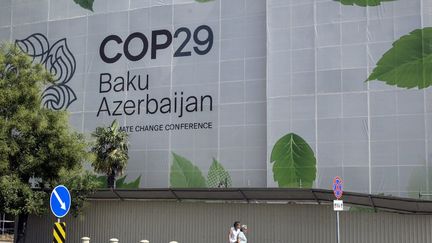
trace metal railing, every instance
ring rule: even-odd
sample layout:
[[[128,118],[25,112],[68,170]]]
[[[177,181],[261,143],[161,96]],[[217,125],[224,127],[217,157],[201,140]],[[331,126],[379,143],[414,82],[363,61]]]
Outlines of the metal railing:
[[[1,235],[4,235],[6,233],[12,233],[14,228],[13,226],[14,222],[14,221],[5,219],[7,218],[5,214],[1,214],[0,223],[0,229]],[[12,227],[7,227],[5,226],[9,226],[12,225]]]

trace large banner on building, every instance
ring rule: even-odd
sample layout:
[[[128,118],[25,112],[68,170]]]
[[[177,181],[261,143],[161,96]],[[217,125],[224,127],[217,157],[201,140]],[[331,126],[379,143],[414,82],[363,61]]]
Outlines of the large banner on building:
[[[308,187],[330,189],[332,178],[337,175],[345,179],[345,190],[368,193],[414,197],[429,190],[429,171],[432,134],[432,58],[432,2],[428,0],[312,0],[305,1],[279,0],[28,0],[20,1],[4,0],[0,6],[0,40],[14,42],[37,63],[41,63],[56,76],[55,84],[44,88],[42,105],[55,110],[67,109],[71,114],[71,125],[79,131],[89,134],[99,126],[109,126],[115,119],[130,136],[130,158],[125,176],[119,179],[119,187]]]
[[[418,197],[419,193],[429,191],[429,169],[431,161],[432,115],[432,63],[430,58],[432,45],[431,1],[413,0],[385,0],[286,1],[268,0],[267,24],[268,30],[267,130],[268,144],[268,186],[312,186],[320,188],[331,188],[332,178],[337,174],[344,178],[344,190],[387,195]]]
[[[71,124],[75,128],[89,135],[97,126],[109,126],[114,119],[119,121],[122,129],[130,134],[130,156],[125,178],[121,178],[120,185],[146,187],[217,187],[236,186],[266,187],[266,102],[265,98],[266,56],[266,2],[261,0],[247,1],[198,1],[193,0],[159,1],[100,0],[86,1],[29,0],[25,1],[3,1],[0,7],[0,39],[13,41],[37,63],[41,63],[56,75],[56,83],[43,91],[43,105],[54,110],[67,109],[71,114]]]

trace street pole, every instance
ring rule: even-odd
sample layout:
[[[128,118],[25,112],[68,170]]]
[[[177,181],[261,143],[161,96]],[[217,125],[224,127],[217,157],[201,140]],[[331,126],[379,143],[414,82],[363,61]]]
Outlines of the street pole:
[[[337,230],[336,235],[337,239],[337,243],[340,243],[340,236],[339,221],[339,211],[336,211],[336,218]]]
[[[4,223],[5,219],[5,214],[3,214],[2,217],[1,225],[2,227],[1,226],[2,231],[2,235],[4,235],[4,234],[5,228],[4,230],[5,226],[5,221]]]

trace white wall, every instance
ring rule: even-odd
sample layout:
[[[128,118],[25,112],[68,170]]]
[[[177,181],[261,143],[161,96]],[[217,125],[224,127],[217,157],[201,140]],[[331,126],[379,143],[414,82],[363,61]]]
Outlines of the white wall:
[[[81,218],[66,218],[67,226],[67,242],[79,242],[79,237],[88,236],[96,243],[104,243],[113,237],[117,237],[121,243],[133,243],[145,239],[155,243],[167,243],[173,239],[181,243],[217,243],[226,242],[228,229],[234,220],[239,220],[248,225],[250,230],[248,236],[250,242],[269,243],[287,242],[306,243],[335,243],[335,213],[327,206],[309,205],[222,203],[154,202],[132,201],[93,201]],[[341,242],[360,243],[373,243],[432,242],[432,216],[416,216],[382,213],[342,212],[341,217]],[[50,226],[56,220],[51,217],[30,217],[28,231],[28,242],[50,242],[52,233]]]

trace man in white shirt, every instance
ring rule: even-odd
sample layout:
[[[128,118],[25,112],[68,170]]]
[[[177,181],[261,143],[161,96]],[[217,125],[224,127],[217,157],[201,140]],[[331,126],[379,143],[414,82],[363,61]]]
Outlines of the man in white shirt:
[[[238,241],[236,242],[241,243],[247,243],[247,239],[245,234],[247,233],[247,225],[242,225],[240,231],[238,235]]]
[[[229,237],[229,243],[237,243],[238,241],[238,235],[240,231],[241,225],[239,221],[235,221],[233,225],[230,229],[228,237]]]

